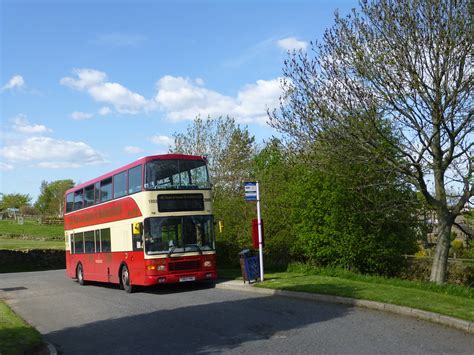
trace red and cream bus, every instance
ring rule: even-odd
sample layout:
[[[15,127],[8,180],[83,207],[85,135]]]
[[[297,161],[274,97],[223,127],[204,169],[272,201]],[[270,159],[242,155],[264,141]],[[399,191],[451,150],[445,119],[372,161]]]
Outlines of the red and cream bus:
[[[167,154],[145,157],[123,167],[66,191],[64,220],[66,247],[66,271],[69,277],[76,279],[82,285],[88,281],[108,282],[118,284],[128,292],[132,292],[133,287],[201,280],[211,280],[217,278],[216,267],[215,241],[209,177],[205,158],[201,156]]]

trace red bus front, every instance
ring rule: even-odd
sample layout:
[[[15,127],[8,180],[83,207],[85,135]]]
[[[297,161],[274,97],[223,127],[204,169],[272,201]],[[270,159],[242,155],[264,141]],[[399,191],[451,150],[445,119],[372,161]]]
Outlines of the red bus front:
[[[212,213],[210,185],[205,160],[201,157],[177,155],[147,157],[99,178],[75,187],[67,192],[65,221],[67,274],[82,284],[87,281],[94,281],[118,283],[130,293],[133,286],[145,286],[169,283],[217,279],[216,265],[214,223]]]

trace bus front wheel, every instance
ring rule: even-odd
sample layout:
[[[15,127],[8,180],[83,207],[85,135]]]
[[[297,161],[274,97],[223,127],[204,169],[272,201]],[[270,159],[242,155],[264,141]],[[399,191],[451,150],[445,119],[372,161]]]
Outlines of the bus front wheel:
[[[85,285],[84,275],[83,268],[82,264],[80,262],[77,267],[76,273],[76,277],[78,282],[81,286]]]
[[[133,288],[130,281],[130,275],[128,267],[124,264],[122,267],[121,272],[121,285],[123,288],[127,293],[131,293],[133,292]]]

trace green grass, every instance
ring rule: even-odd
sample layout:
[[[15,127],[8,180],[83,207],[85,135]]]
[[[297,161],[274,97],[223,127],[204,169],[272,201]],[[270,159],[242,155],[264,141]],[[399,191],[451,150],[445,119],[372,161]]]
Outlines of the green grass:
[[[14,250],[35,249],[65,249],[64,241],[60,240],[32,240],[28,239],[24,240],[23,239],[5,238],[0,237],[0,249]]]
[[[414,282],[403,280],[353,274],[348,272],[342,273],[337,276],[323,275],[312,273],[286,272],[282,273],[268,273],[264,282],[255,286],[265,288],[340,296],[375,301],[420,309],[458,318],[474,322],[474,290],[465,287],[449,285],[445,286],[434,285],[430,283]]]
[[[25,220],[23,225],[18,224],[16,221],[6,220],[0,220],[0,236],[12,238],[20,238],[25,237],[31,239],[39,238],[49,240],[63,240],[64,236],[64,230],[63,225],[43,225],[35,221]]]
[[[2,220],[0,223],[0,249],[16,250],[33,249],[64,249],[64,230],[62,225],[43,225],[35,221],[25,221],[23,225],[21,225],[14,221],[6,220]]]
[[[253,284],[257,287],[300,292],[339,296],[374,301],[420,309],[474,322],[474,288],[452,285],[439,285],[427,282],[418,282],[399,279],[357,274],[346,270],[327,268],[312,268],[301,265],[294,265],[289,267],[287,272],[271,272],[267,270],[265,274],[265,282]],[[218,274],[220,278],[235,279],[241,279],[241,271],[236,268],[218,268]]]
[[[0,301],[0,354],[17,354],[32,353],[34,349],[36,349],[42,345],[41,335],[33,328],[15,314],[4,302]]]

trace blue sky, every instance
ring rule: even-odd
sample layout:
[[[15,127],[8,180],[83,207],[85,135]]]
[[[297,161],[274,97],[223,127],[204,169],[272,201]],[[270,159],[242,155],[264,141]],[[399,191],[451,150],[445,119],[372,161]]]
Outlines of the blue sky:
[[[243,125],[261,142],[276,134],[266,123],[265,111],[277,105],[281,91],[279,81],[288,49],[309,50],[309,41],[321,40],[325,29],[331,26],[336,8],[343,15],[358,5],[356,1],[135,1],[24,1],[0,0],[0,98],[1,102],[0,193],[28,193],[36,200],[41,182],[69,178],[81,183],[143,156],[166,153],[174,132],[184,132],[196,115],[216,117],[229,114]]]

